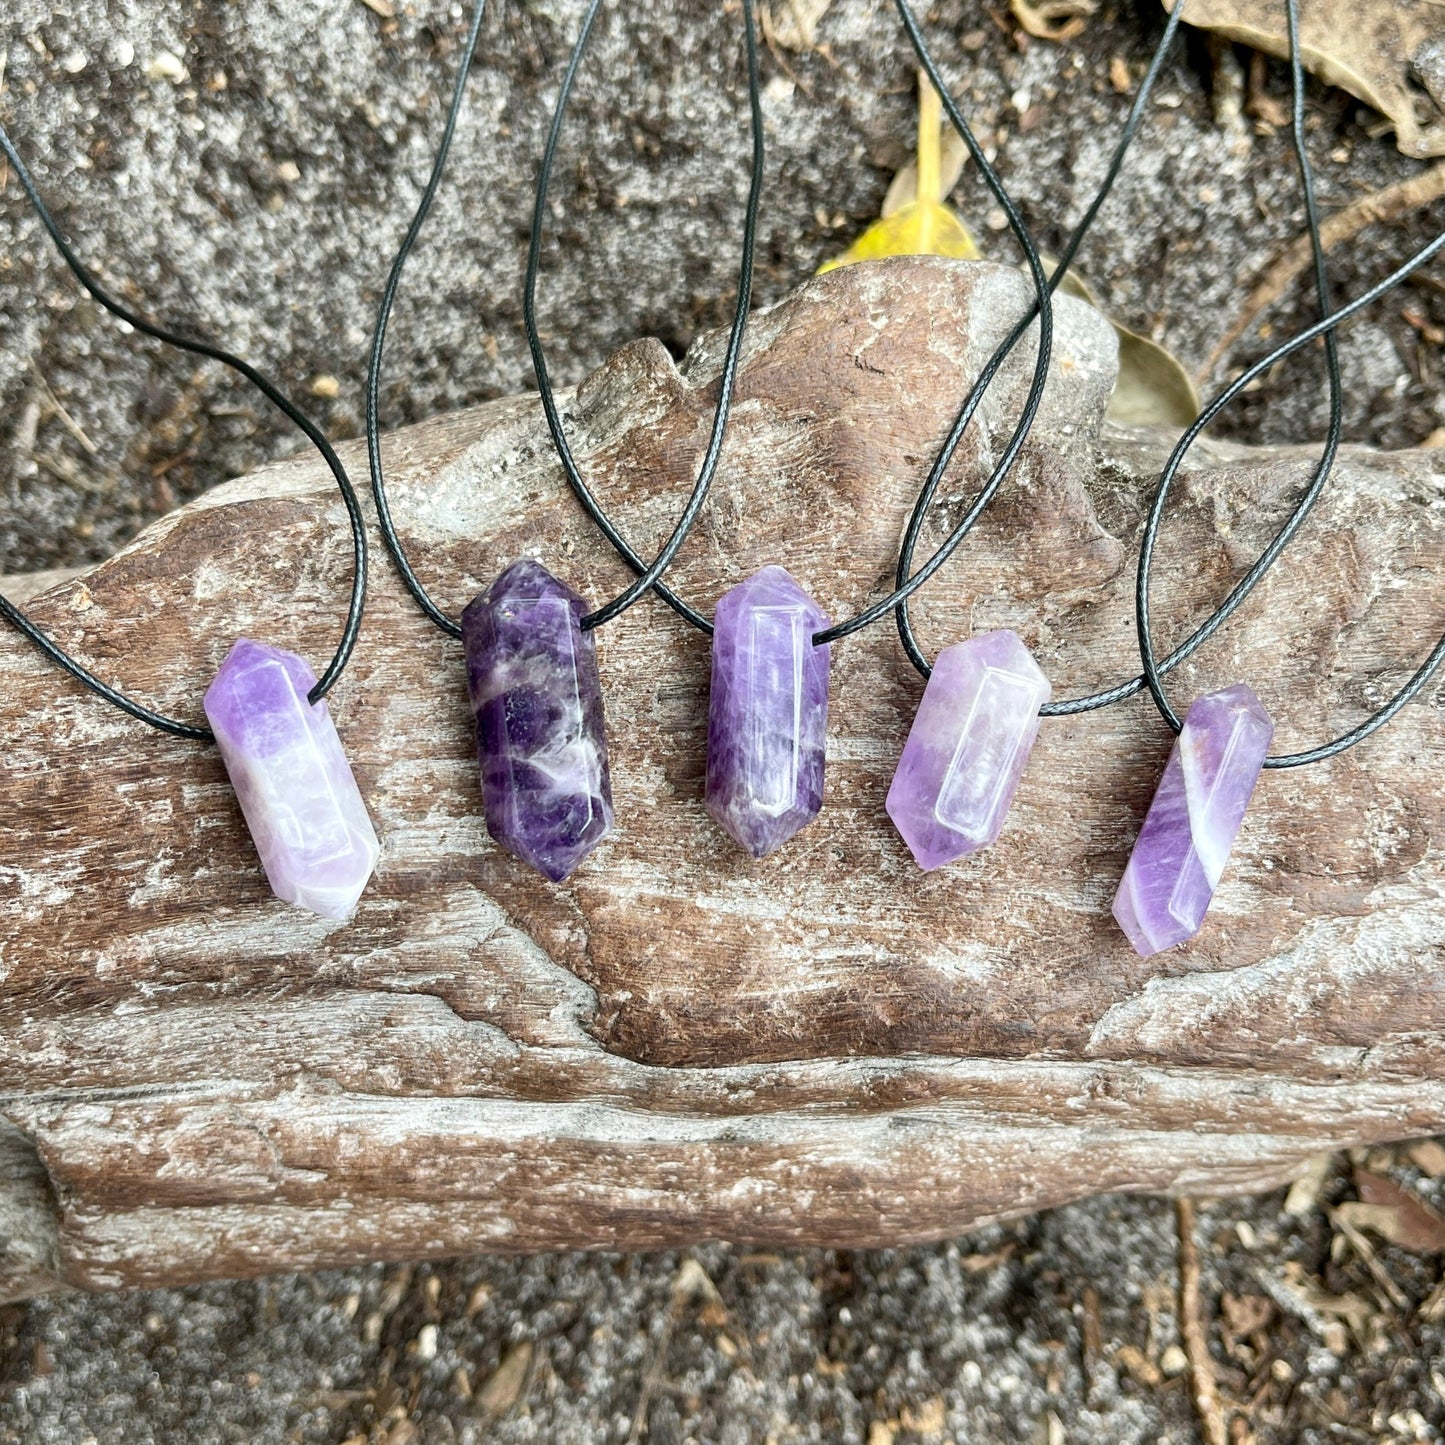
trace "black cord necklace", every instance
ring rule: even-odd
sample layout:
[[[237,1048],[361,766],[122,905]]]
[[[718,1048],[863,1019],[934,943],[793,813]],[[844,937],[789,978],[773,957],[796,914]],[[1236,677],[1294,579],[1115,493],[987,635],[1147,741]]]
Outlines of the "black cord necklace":
[[[383,537],[407,588],[427,616],[448,635],[463,638],[477,737],[485,815],[491,836],[554,882],[565,878],[610,830],[613,818],[601,689],[592,631],[630,608],[647,590],[656,590],[692,622],[707,625],[660,582],[695,524],[715,475],[729,416],[751,300],[754,247],[763,176],[764,150],[754,0],[743,0],[743,13],[752,138],[752,165],[735,310],[725,357],[711,435],[691,494],[669,539],[650,564],[639,558],[607,519],[576,464],[552,390],[534,313],[547,187],[569,98],[602,0],[591,0],[560,87],[539,172],[523,310],[546,421],[567,480],[579,502],[639,577],[616,598],[590,613],[583,598],[531,558],[513,563],[454,621],[435,603],[410,566],[386,499],[379,435],[379,388],[386,329],[405,265],[441,184],[484,14],[485,0],[477,1],[430,180],[392,266],[379,308],[368,376],[366,420],[371,477]]]
[[[819,812],[823,789],[830,645],[880,619],[927,578],[919,579],[835,626],[789,572],[778,566],[765,567],[720,598],[712,622],[658,582],[660,559],[647,569],[577,477],[557,415],[537,332],[533,301],[539,253],[539,227],[555,136],[555,127],[539,181],[524,312],[544,407],[560,457],[582,505],[619,554],[639,576],[627,595],[629,603],[650,586],[691,625],[713,638],[705,801],[712,816],[746,851],[759,858],[775,850]],[[1039,345],[1031,385],[1019,420],[989,480],[995,488],[1015,463],[1042,400],[1052,347],[1052,307],[1044,267],[1021,217],[961,112],[945,97],[951,119],[1024,252],[1038,300],[1017,334],[1039,317]],[[918,59],[941,86],[923,35],[906,0],[896,2]],[[703,499],[694,493],[694,505],[664,551],[669,563],[701,509]],[[970,409],[957,420],[948,445],[950,456],[972,414]],[[584,25],[584,39],[600,1],[592,0]],[[559,111],[570,86],[570,71],[559,97]]]
[[[951,646],[931,668],[916,641],[906,598],[896,614],[904,649],[928,684],[888,794],[887,809],[921,867],[932,869],[967,855],[997,840],[1043,717],[1076,715],[1112,705],[1144,690],[1144,674],[1078,698],[1051,703],[1049,683],[1019,636],[1001,629]],[[1173,669],[1215,633],[1257,586],[1318,500],[1334,464],[1343,425],[1343,395],[1334,331],[1325,331],[1330,417],[1327,439],[1311,479],[1278,533],[1216,611],[1159,665],[1162,673]],[[1313,178],[1304,136],[1304,76],[1299,53],[1297,0],[1287,0],[1293,89],[1292,145],[1300,175],[1320,312],[1329,313],[1329,292]],[[1185,9],[1181,0],[1173,9],[1138,92],[1100,188],[1068,242],[1050,284],[1057,287],[1118,173]],[[897,576],[900,584],[907,579],[926,514],[942,478],[946,462],[933,468],[917,500],[900,551]],[[991,495],[985,488],[940,551],[911,578],[916,581],[939,564],[975,523]],[[1020,326],[1001,344],[990,365],[994,370],[1018,339]],[[973,403],[991,374],[987,368],[969,398]]]
[[[71,248],[7,132],[0,126],[0,148],[59,255],[83,288],[105,309],[145,335],[187,352],[220,362],[246,379],[302,431],[328,464],[343,499],[353,539],[353,588],[338,649],[319,680],[302,657],[243,637],[235,643],[202,700],[209,726],[169,718],[102,681],[33,623],[19,608],[0,596],[0,615],[55,663],[105,701],[163,733],[218,745],[273,891],[286,901],[338,920],[350,917],[380,855],[376,835],[324,700],[342,674],[357,644],[364,608],[367,574],[367,545],[364,521],[354,488],[327,437],[276,386],[246,361],[211,343],[175,333],[128,308],[108,291]]]
[[[1150,574],[1165,502],[1184,459],[1199,435],[1249,384],[1279,362],[1372,303],[1445,248],[1444,233],[1359,297],[1307,328],[1251,366],[1217,396],[1181,438],[1164,469],[1145,527],[1136,588],[1136,624],[1145,680],[1153,700],[1177,739],[1133,849],[1114,903],[1113,914],[1139,953],[1145,957],[1193,937],[1201,927],[1261,771],[1303,766],[1337,756],[1386,724],[1425,687],[1445,659],[1444,635],[1408,682],[1363,722],[1330,742],[1294,754],[1269,756],[1274,724],[1248,684],[1241,683],[1195,698],[1182,722],[1163,690],[1164,664],[1157,659],[1152,643],[1149,596]]]

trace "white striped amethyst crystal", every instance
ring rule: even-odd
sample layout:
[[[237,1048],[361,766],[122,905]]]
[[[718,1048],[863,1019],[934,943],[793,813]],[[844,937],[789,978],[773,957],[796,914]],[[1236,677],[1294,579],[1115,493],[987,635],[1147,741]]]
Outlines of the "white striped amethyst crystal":
[[[325,702],[310,703],[307,698],[317,679],[306,661],[284,650],[243,638],[236,642],[205,695],[203,706],[273,891],[283,900],[331,919],[349,919],[380,857],[377,837]]]
[[[817,814],[822,802],[827,722],[829,647],[813,645],[812,636],[829,625],[826,615],[783,567],[769,565],[729,591],[718,603],[714,626],[705,794],[708,812],[748,853],[760,858],[782,845]]]
[[[1020,638],[1010,630],[996,630],[948,647],[938,655],[885,801],[888,813],[922,870],[935,869],[993,843],[999,836],[1040,726],[1039,708],[1051,697],[1051,686]]]
[[[1273,723],[1250,687],[1239,684],[1197,698],[1189,709],[1129,859],[1113,908],[1114,916],[1139,954],[1146,957],[1194,937],[1201,927],[1265,761],[1273,733]]]
[[[489,833],[503,846],[554,882],[563,880],[612,828],[613,815],[602,697],[593,633],[581,631],[580,622],[587,609],[584,599],[535,560],[524,559],[511,565],[465,609],[461,620],[480,769],[484,811]]]

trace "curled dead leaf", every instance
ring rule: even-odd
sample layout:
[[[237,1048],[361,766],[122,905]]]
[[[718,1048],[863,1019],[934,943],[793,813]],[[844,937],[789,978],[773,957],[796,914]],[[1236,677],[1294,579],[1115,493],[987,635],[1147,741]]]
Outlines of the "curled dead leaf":
[[[1087,18],[1096,11],[1094,0],[1010,0],[1010,11],[1023,29],[1033,37],[1057,43],[1064,43],[1077,37],[1084,29]]]
[[[1152,340],[1128,329],[1111,317],[1083,277],[1072,267],[1059,284],[1059,290],[1091,305],[1109,320],[1119,341],[1119,372],[1106,414],[1109,420],[1129,426],[1158,426],[1183,430],[1195,420],[1200,410],[1199,396],[1190,374],[1172,353]],[[1045,270],[1052,274],[1058,262],[1045,257]]]
[[[1300,9],[1301,56],[1307,68],[1325,82],[1342,87],[1393,121],[1400,151],[1419,158],[1445,154],[1445,9],[1430,0],[1315,0]],[[1186,22],[1279,57],[1289,55],[1285,10],[1276,0],[1189,0],[1183,15]],[[1174,0],[1162,0],[1166,9],[1172,9]]]
[[[944,200],[958,183],[968,159],[968,150],[951,123],[942,126],[939,143],[939,166],[938,199]],[[886,194],[881,209],[881,216],[886,218],[918,200],[918,166],[915,158],[897,173]]]
[[[475,1394],[475,1405],[478,1412],[489,1419],[499,1418],[512,1409],[520,1399],[531,1369],[534,1347],[530,1341],[523,1341],[515,1345],[504,1354],[496,1370]]]
[[[1392,1244],[1418,1254],[1445,1254],[1445,1219],[1413,1192],[1383,1176],[1356,1168],[1353,1178],[1361,1202],[1340,1204],[1336,1212],[1356,1228],[1370,1230]]]

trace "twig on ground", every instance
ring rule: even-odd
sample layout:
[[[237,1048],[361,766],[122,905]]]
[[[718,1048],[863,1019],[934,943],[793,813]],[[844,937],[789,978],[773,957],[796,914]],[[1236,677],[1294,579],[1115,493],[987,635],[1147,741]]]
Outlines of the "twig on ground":
[[[1420,208],[1445,195],[1445,160],[1400,182],[1360,198],[1325,220],[1320,227],[1321,242],[1326,251],[1372,224],[1390,221]],[[1202,382],[1210,376],[1221,359],[1267,309],[1283,297],[1312,263],[1309,236],[1298,237],[1269,265],[1239,314],[1211,353],[1196,379]]]
[[[1229,1445],[1225,1417],[1220,1403],[1212,1358],[1208,1345],[1208,1325],[1200,1293],[1200,1268],[1195,1236],[1195,1213],[1193,1200],[1181,1197],[1175,1201],[1177,1235],[1181,1337],[1190,1368],[1191,1392],[1205,1445]]]
[[[1349,1242],[1389,1302],[1402,1312],[1409,1309],[1409,1300],[1379,1262],[1374,1249],[1370,1242],[1339,1209],[1330,1211],[1330,1222]]]
[[[672,1282],[672,1299],[663,1327],[654,1345],[644,1374],[626,1445],[638,1445],[646,1431],[651,1404],[664,1382],[668,1352],[674,1332],[686,1306],[700,1298],[709,1301],[717,1301],[719,1297],[717,1289],[700,1264],[691,1257],[684,1260]]]
[[[58,398],[40,369],[38,362],[32,357],[30,363],[33,372],[52,410],[87,454],[93,457],[99,455],[99,449]]]

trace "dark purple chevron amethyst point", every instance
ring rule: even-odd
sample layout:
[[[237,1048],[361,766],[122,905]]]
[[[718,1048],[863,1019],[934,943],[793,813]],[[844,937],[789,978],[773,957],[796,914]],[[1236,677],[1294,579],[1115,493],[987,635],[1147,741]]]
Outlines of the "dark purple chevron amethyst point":
[[[465,609],[461,619],[471,703],[474,716],[487,830],[500,844],[554,882],[563,880],[611,829],[613,816],[602,700],[593,636],[579,627],[587,608],[584,599],[535,561],[526,558],[511,565]]]

